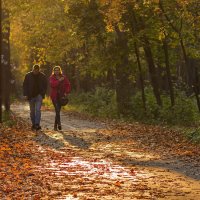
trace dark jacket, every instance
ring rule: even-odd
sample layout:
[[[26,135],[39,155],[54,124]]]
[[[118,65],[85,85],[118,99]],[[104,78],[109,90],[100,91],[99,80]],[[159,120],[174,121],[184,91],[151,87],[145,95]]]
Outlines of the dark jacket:
[[[39,94],[44,98],[46,93],[47,87],[47,80],[45,74],[41,72],[39,72],[37,81],[39,82],[35,83],[35,79],[34,76],[35,76],[32,71],[28,73],[27,73],[24,80],[23,85],[23,95],[28,97],[28,101],[29,100],[34,97],[35,97],[33,93],[34,93],[34,88],[36,83],[38,87],[38,94]]]

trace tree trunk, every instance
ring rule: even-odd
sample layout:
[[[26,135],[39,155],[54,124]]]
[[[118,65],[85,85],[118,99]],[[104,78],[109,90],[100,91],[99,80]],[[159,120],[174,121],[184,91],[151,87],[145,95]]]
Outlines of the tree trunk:
[[[168,48],[167,42],[165,39],[163,42],[163,48],[165,57],[165,61],[166,71],[169,87],[170,96],[171,102],[171,106],[174,106],[175,103],[174,92],[172,81],[170,69],[169,63],[169,59]]]
[[[115,30],[117,34],[117,37],[116,44],[119,51],[118,52],[120,57],[120,61],[117,63],[116,68],[116,96],[118,109],[119,115],[125,116],[129,114],[130,112],[130,104],[131,94],[129,77],[130,73],[130,67],[128,59],[128,52],[127,37],[125,33],[120,31],[118,27],[119,26],[115,26]]]
[[[199,91],[199,78],[198,73],[198,69],[195,65],[195,82],[193,88],[195,95],[196,99],[199,112],[200,112],[200,106]]]
[[[200,113],[200,106],[199,91],[199,87],[198,68],[195,66],[193,66],[193,62],[192,61],[192,65],[190,61],[193,59],[190,59],[187,55],[184,44],[182,38],[180,38],[180,42],[183,53],[185,63],[186,73],[186,80],[187,84],[189,87],[189,93],[193,93],[194,92],[198,108],[198,109]]]
[[[150,45],[149,41],[145,35],[143,36],[144,46],[144,50],[146,58],[148,65],[150,75],[151,79],[151,81],[153,89],[154,95],[156,99],[158,105],[161,106],[162,106],[162,102],[161,100],[159,88],[157,76],[156,70],[152,54]]]
[[[163,5],[163,1],[161,0],[159,0],[159,6],[168,23],[172,28],[178,35],[183,56],[184,62],[184,70],[183,77],[185,80],[185,81],[189,87],[190,91],[192,87],[192,81],[190,75],[190,70],[188,56],[185,48],[183,39],[182,35],[183,19],[182,17],[180,20],[180,26],[179,28],[173,24],[173,20],[170,19],[170,18],[165,11]]]
[[[5,26],[4,30],[5,30],[2,34],[3,39],[2,44],[2,61],[3,59],[2,65],[3,71],[2,69],[3,79],[3,86],[2,84],[3,92],[3,100],[6,112],[10,110],[10,98],[11,80],[11,74],[10,57],[10,30],[9,15],[8,11],[4,10],[2,13],[2,15],[3,25]]]
[[[180,39],[180,44],[183,55],[185,68],[184,67],[185,71],[185,74],[184,72],[185,77],[184,77],[187,84],[191,89],[192,85],[190,75],[189,66],[188,66],[189,64],[188,59],[185,48],[182,37],[180,36],[179,35]]]
[[[107,72],[106,78],[107,86],[108,88],[113,89],[115,88],[115,78],[113,72],[113,70],[112,69],[108,69]]]
[[[143,43],[143,47],[148,65],[150,77],[151,77],[151,82],[153,89],[154,95],[156,99],[157,104],[160,106],[162,106],[162,102],[161,100],[159,88],[157,76],[156,70],[152,53],[149,41],[147,37],[144,32],[144,34],[140,38]],[[131,14],[131,27],[133,35],[134,35],[141,31],[141,30],[145,30],[145,25],[143,20],[140,16],[137,20],[134,10],[133,11],[132,7],[129,7],[129,11]]]
[[[188,59],[188,63],[190,68],[190,78],[192,81],[192,89],[194,93],[196,100],[199,112],[200,112],[200,106],[199,91],[200,93],[199,84],[200,84],[199,79],[199,72],[198,68],[199,64],[199,60],[193,59],[189,58],[191,59]]]
[[[140,59],[139,52],[136,41],[134,45],[135,49],[135,52],[137,60],[139,73],[139,77],[141,86],[142,100],[144,109],[146,110],[146,99],[144,89],[144,82],[142,74],[142,69]]]

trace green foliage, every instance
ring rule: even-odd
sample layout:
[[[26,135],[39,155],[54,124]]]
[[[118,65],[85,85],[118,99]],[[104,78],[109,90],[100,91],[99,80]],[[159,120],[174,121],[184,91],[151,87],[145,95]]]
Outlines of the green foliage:
[[[97,87],[95,91],[86,93],[81,93],[78,95],[74,94],[70,95],[70,104],[74,105],[78,105],[79,110],[89,113],[96,116],[103,117],[113,118],[117,117],[117,110],[116,106],[115,95],[114,91],[100,87]]]
[[[162,95],[163,105],[164,106],[160,107],[156,104],[155,98],[151,89],[147,89],[145,92],[146,96],[146,101],[147,107],[146,111],[144,110],[141,99],[141,95],[139,91],[132,99],[132,115],[134,119],[151,123],[163,123],[173,125],[180,125],[187,126],[193,125],[199,121],[199,115],[195,102],[196,101],[192,98],[188,98],[185,94],[181,92],[177,92],[176,97],[176,103],[174,107],[171,107],[169,96],[165,95]]]
[[[196,106],[195,101],[193,98],[187,98],[185,94],[179,93],[181,94],[177,94],[176,100],[176,104],[174,107],[170,107],[169,103],[169,99],[167,99],[168,103],[164,106],[160,113],[161,119],[162,121],[162,118],[164,122],[175,125],[175,124],[182,125],[186,126],[193,125],[198,122],[199,118],[199,115],[198,110]],[[166,100],[166,97],[165,98]]]
[[[190,141],[194,142],[195,143],[200,143],[200,128],[195,128],[197,129],[192,129],[185,131],[185,133],[186,137],[190,139]]]
[[[162,95],[163,103],[163,107],[159,107],[156,103],[153,93],[152,89],[148,88],[145,92],[146,96],[146,105],[147,109],[145,110],[142,103],[141,97],[141,93],[137,92],[132,98],[131,103],[132,108],[129,116],[125,117],[125,120],[134,120],[141,121],[147,123],[160,123],[169,125],[190,126],[194,125],[198,123],[200,119],[198,111],[196,105],[194,98],[186,98],[185,94],[177,90],[176,99],[176,105],[173,107],[171,107],[170,100],[169,96],[165,94]],[[118,118],[117,112],[116,97],[115,92],[101,87],[98,87],[94,92],[84,93],[78,94],[80,95],[72,94],[70,97],[70,105],[76,106],[79,111],[86,112],[96,116],[105,117]]]
[[[153,91],[147,90],[145,91],[146,99],[147,108],[146,112],[143,106],[141,94],[142,93],[138,92],[132,97],[131,106],[132,108],[131,113],[133,118],[140,121],[141,120],[146,120],[151,121],[152,119],[156,119],[158,116],[159,111],[159,107],[156,103],[155,98],[152,92]]]

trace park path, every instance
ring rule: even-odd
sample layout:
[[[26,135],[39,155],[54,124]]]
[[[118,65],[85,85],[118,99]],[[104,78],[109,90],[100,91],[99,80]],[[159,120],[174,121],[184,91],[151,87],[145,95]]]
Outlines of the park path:
[[[110,200],[154,199],[183,200],[200,200],[200,149],[181,138],[177,132],[172,137],[168,137],[169,131],[168,129],[152,126],[143,125],[138,123],[131,124],[104,122],[66,112],[62,112],[62,119],[63,131],[53,131],[54,111],[44,109],[42,112],[42,119],[41,123],[43,130],[37,133],[30,131],[26,124],[26,133],[24,134],[28,141],[33,141],[31,148],[32,154],[31,158],[37,160],[32,168],[31,172],[26,179],[27,186],[20,189],[21,193],[17,196],[11,189],[9,193],[3,192],[1,199],[5,200],[15,194],[15,199],[26,199],[31,200],[42,199],[97,200],[95,199]],[[21,117],[26,123],[30,121],[29,116],[29,109],[27,104],[15,104],[11,106],[15,114]],[[34,185],[29,186],[30,182],[34,182]]]

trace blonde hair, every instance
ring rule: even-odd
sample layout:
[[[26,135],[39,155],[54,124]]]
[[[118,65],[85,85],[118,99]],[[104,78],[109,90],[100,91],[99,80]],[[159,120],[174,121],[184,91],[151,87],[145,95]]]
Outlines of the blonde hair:
[[[55,69],[59,69],[61,76],[63,72],[62,71],[61,67],[59,66],[55,66],[52,71],[52,75],[56,74],[54,73]]]

